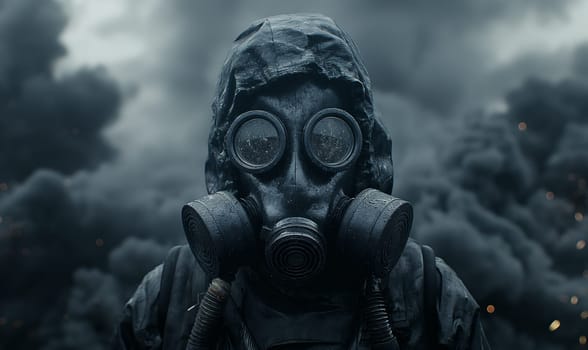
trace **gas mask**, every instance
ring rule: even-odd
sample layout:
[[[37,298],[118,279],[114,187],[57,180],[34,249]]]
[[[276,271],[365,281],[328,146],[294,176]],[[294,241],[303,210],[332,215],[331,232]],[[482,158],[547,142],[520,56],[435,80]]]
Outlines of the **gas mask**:
[[[374,189],[365,189],[354,196],[350,196],[355,174],[355,167],[362,150],[363,140],[361,129],[354,117],[341,108],[323,108],[306,118],[287,114],[303,113],[293,108],[277,115],[267,110],[257,109],[244,112],[233,120],[225,138],[225,147],[232,163],[241,174],[238,194],[220,191],[189,203],[182,208],[182,220],[187,239],[196,259],[209,276],[230,279],[244,265],[267,271],[271,279],[284,284],[299,285],[321,278],[328,261],[352,276],[386,276],[397,262],[407,241],[412,221],[412,208],[409,203]]]

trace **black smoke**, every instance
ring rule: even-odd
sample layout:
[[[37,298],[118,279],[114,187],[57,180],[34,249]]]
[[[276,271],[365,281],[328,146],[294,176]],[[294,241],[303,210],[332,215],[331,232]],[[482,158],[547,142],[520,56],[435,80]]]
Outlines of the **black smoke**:
[[[572,80],[555,83],[532,79],[507,95],[507,112],[498,114],[472,116],[462,132],[441,152],[439,161],[435,166],[415,164],[411,172],[413,177],[400,192],[414,201],[417,213],[415,237],[429,244],[457,271],[483,308],[492,304],[496,310],[484,317],[491,342],[497,348],[533,348],[539,346],[558,348],[573,348],[585,334],[587,316],[582,316],[582,312],[588,309],[588,258],[586,247],[588,222],[584,220],[588,203],[586,184],[588,177],[588,84]],[[554,320],[560,321],[560,328],[549,330]],[[506,338],[502,332],[507,332],[512,335]]]
[[[187,0],[154,3],[138,10],[134,4],[121,20],[109,22],[110,28],[141,31],[149,51],[122,67],[82,68],[57,78],[54,65],[68,54],[59,39],[69,22],[57,1],[25,0],[0,0],[0,275],[4,277],[0,291],[0,348],[105,349],[123,305],[145,273],[160,262],[171,245],[183,242],[179,218],[181,204],[203,193],[203,168],[213,86],[226,52],[235,35],[254,19],[278,13],[319,11],[333,17],[359,44],[376,88],[376,101],[394,139],[397,170],[395,194],[414,201],[417,214],[413,236],[432,246],[462,277],[482,307],[486,329],[494,349],[567,349],[575,347],[587,321],[580,316],[587,307],[586,248],[578,249],[586,238],[586,222],[576,213],[585,213],[586,145],[588,122],[585,85],[588,57],[585,45],[570,58],[535,55],[501,65],[492,57],[497,45],[488,42],[488,32],[498,27],[509,27],[528,15],[546,23],[563,22],[573,1],[496,1],[489,3],[458,0],[434,4],[422,1],[336,2],[297,1],[280,4],[257,1],[221,1],[210,3]],[[504,95],[506,112],[487,113],[475,109]],[[133,85],[137,95],[122,95],[119,84]],[[555,318],[562,323],[553,333],[548,328]],[[497,309],[492,315],[483,311],[490,303]],[[108,139],[105,134],[112,126],[118,134]],[[575,79],[553,79],[573,73]],[[461,113],[471,113],[462,123]]]
[[[91,169],[113,156],[114,152],[102,136],[103,128],[115,119],[121,103],[121,95],[114,81],[100,68],[86,68],[58,78],[53,73],[53,66],[66,52],[58,37],[66,25],[66,18],[60,6],[54,1],[0,1],[0,272],[3,286],[0,291],[0,342],[9,348],[34,348],[40,343],[42,323],[61,322],[69,288],[72,283],[72,272],[80,266],[94,266],[106,257],[114,232],[108,221],[95,212],[97,204],[86,205],[69,190],[66,175],[82,169]],[[104,202],[103,210],[111,206]]]
[[[58,79],[52,74],[52,68],[58,58],[66,53],[58,38],[66,23],[66,18],[58,5],[51,1],[41,3],[28,1],[3,1],[0,5],[0,43],[0,182],[9,183],[16,182],[29,176],[38,168],[52,169],[68,174],[82,168],[93,167],[114,154],[104,139],[100,131],[115,118],[121,98],[113,81],[101,69],[85,69]]]

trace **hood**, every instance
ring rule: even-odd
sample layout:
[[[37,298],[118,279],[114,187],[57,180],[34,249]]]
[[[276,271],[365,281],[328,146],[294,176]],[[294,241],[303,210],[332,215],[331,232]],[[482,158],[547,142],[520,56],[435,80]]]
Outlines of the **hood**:
[[[370,80],[356,45],[347,34],[338,27],[332,19],[319,14],[293,14],[274,16],[257,20],[237,37],[223,65],[212,107],[213,115],[213,124],[209,137],[209,152],[205,168],[206,184],[209,193],[224,191],[237,192],[235,180],[238,172],[231,162],[225,148],[225,137],[231,123],[235,117],[234,110],[245,97],[272,83],[291,76],[302,75],[331,82],[351,91],[353,110],[349,111],[359,123],[364,139],[360,156],[357,162],[359,169],[356,190],[356,194],[366,188],[374,188],[386,193],[391,193],[393,184],[392,145],[389,137],[374,112]]]

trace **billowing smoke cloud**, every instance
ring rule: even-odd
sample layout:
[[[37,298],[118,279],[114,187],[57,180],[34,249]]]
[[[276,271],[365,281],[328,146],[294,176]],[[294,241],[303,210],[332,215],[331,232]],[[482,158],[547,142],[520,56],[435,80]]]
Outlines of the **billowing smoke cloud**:
[[[497,63],[489,32],[531,16],[544,21],[562,21],[572,1],[496,1],[488,3],[455,0],[438,5],[422,2],[352,3],[301,1],[279,4],[270,1],[202,2],[187,0],[141,2],[125,2],[126,15],[109,21],[105,36],[115,29],[129,31],[149,47],[139,56],[103,69],[74,69],[58,79],[53,72],[54,64],[67,53],[59,39],[67,21],[56,1],[24,0],[0,0],[0,244],[0,275],[5,276],[0,293],[0,348],[105,349],[122,306],[146,272],[159,263],[171,245],[183,242],[179,217],[181,204],[203,193],[203,172],[212,90],[224,55],[235,35],[254,19],[278,13],[319,11],[331,16],[357,40],[377,90],[375,99],[394,139],[397,169],[396,194],[414,201],[417,211],[414,236],[429,244],[455,268],[482,305],[494,304],[496,311],[484,319],[492,345],[498,349],[567,349],[577,343],[584,322],[579,313],[588,307],[584,274],[586,267],[586,223],[579,214],[585,213],[586,139],[588,125],[585,88],[577,82],[549,83],[570,72],[586,78],[586,48],[573,52],[573,64],[569,67],[566,54],[526,57],[504,64]],[[496,114],[475,113],[462,125],[459,113],[482,106],[515,86],[520,86],[507,96],[507,112]],[[124,102],[117,84],[134,91]],[[561,322],[560,328],[550,333],[549,326],[555,318]],[[520,85],[525,76],[542,77]]]
[[[584,79],[584,80],[588,78],[588,43],[577,48],[574,59],[573,63],[574,67],[574,73]]]
[[[495,47],[489,34],[497,26],[508,27],[522,18],[533,16],[554,19],[563,15],[569,2],[551,3],[547,1],[530,2],[522,1],[497,1],[490,3],[452,0],[447,2],[431,4],[426,1],[413,1],[409,2],[395,1],[380,2],[378,7],[359,2],[354,3],[351,10],[344,8],[336,17],[345,28],[355,34],[354,39],[362,44],[360,49],[368,59],[368,67],[375,85],[380,89],[392,91],[437,112],[447,114],[468,105],[468,98],[476,98],[478,103],[484,99],[485,90],[505,89],[509,80],[495,81],[492,77],[495,72]],[[374,39],[374,33],[382,33],[386,38],[386,44]],[[477,91],[478,97],[468,96],[470,91]],[[513,74],[520,77],[522,70]]]
[[[50,348],[67,348],[76,349],[91,344],[105,346],[108,342],[122,306],[146,272],[162,261],[170,245],[164,242],[178,241],[177,224],[166,218],[174,218],[178,208],[163,209],[159,203],[139,206],[132,201],[116,203],[85,188],[86,184],[77,179],[71,180],[53,171],[39,170],[23,184],[0,199],[0,212],[3,218],[0,228],[0,235],[4,243],[0,251],[0,269],[7,287],[2,289],[0,308],[5,325],[0,329],[3,341],[10,345],[38,348],[40,344],[48,344]]]
[[[508,111],[502,114],[476,116],[453,142],[449,143],[436,167],[415,164],[411,171],[413,179],[400,192],[415,202],[417,212],[415,237],[429,244],[458,272],[482,306],[493,305],[495,312],[487,317],[487,326],[491,341],[498,348],[534,348],[540,344],[572,348],[584,334],[587,315],[581,312],[588,310],[588,257],[586,253],[587,223],[584,219],[588,203],[586,184],[588,177],[588,85],[573,81],[554,84],[538,80],[530,80],[507,96]],[[560,323],[559,329],[551,324],[556,320]],[[512,338],[503,336],[509,328]]]
[[[114,119],[120,102],[120,96],[113,82],[100,69],[86,69],[56,80],[51,71],[54,61],[65,53],[63,46],[58,42],[58,37],[65,25],[65,18],[59,6],[51,1],[40,4],[36,1],[2,1],[0,8],[0,182],[8,183],[21,180],[40,167],[54,169],[68,174],[81,168],[94,166],[112,154],[112,150],[105,142],[101,134],[102,128]]]
[[[39,338],[38,326],[45,319],[61,319],[71,274],[78,266],[99,264],[107,255],[107,249],[101,249],[115,232],[106,219],[74,197],[68,188],[67,179],[61,175],[96,166],[114,153],[102,136],[102,129],[115,118],[121,99],[118,88],[102,69],[87,69],[76,71],[58,79],[52,74],[52,65],[66,52],[58,39],[66,23],[66,19],[60,7],[53,1],[0,1],[0,274],[3,280],[0,292],[0,338],[5,345],[12,348],[27,348]],[[103,210],[110,206],[103,201]]]

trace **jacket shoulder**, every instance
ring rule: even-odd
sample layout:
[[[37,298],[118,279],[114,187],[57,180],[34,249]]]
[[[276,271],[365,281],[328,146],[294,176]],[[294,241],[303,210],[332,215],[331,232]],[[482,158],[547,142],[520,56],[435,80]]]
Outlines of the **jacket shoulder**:
[[[185,341],[189,336],[190,328],[195,316],[200,298],[206,290],[208,280],[204,272],[195,259],[188,245],[181,245],[171,249],[164,263],[160,287],[159,305],[161,309],[159,316],[162,333],[164,334],[163,349],[174,349],[185,348]]]
[[[436,265],[441,277],[440,295],[438,301],[438,309],[440,333],[440,343],[445,344],[467,344],[479,342],[473,337],[478,337],[483,335],[479,318],[480,310],[479,306],[462,281],[453,270],[440,258],[436,258]]]
[[[184,324],[184,319],[189,314],[194,317],[193,312],[186,312],[195,301],[195,297],[206,288],[206,277],[203,271],[197,263],[187,245],[182,245],[171,248],[162,264],[157,266],[145,276],[134,294],[125,305],[123,312],[123,318],[119,326],[115,339],[116,349],[139,348],[174,348],[185,332],[184,328],[177,326]]]
[[[147,273],[133,295],[124,306],[122,318],[117,328],[114,340],[113,349],[155,348],[161,346],[161,336],[158,326],[158,310],[157,299],[159,294],[162,269],[163,265],[159,265]]]
[[[392,326],[400,332],[402,338],[403,332],[408,343],[421,343],[425,336],[425,320],[424,313],[429,312],[436,312],[438,320],[438,340],[440,344],[445,344],[452,348],[462,348],[459,346],[469,342],[472,336],[472,331],[479,326],[479,306],[457,275],[443,260],[437,257],[435,261],[436,269],[440,277],[440,282],[437,300],[437,310],[424,310],[424,269],[421,245],[410,238],[401,257],[392,271],[388,282],[389,310]]]

